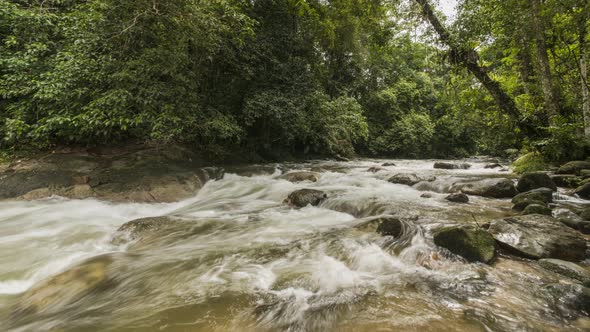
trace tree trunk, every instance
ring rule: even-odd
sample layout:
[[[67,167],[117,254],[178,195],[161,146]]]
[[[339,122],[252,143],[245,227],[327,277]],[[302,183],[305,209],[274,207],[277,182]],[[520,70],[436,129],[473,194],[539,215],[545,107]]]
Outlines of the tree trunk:
[[[414,0],[420,5],[424,18],[429,21],[439,36],[440,40],[450,48],[451,61],[455,63],[462,63],[479,81],[492,96],[499,108],[517,120],[521,129],[526,134],[531,136],[537,134],[537,129],[529,123],[523,119],[514,101],[503,89],[499,83],[491,78],[488,74],[486,68],[479,65],[479,55],[475,50],[462,47],[453,41],[450,34],[436,16],[428,0]]]
[[[541,16],[541,7],[540,0],[530,0],[532,20],[532,25],[535,37],[537,56],[541,86],[543,93],[545,107],[545,111],[549,120],[549,124],[553,124],[553,120],[559,113],[559,104],[557,94],[553,82],[546,45],[544,31],[544,27]]]
[[[588,85],[587,65],[585,47],[586,49],[586,31],[585,22],[582,22],[580,30],[579,42],[580,52],[580,69],[581,81],[583,110],[584,126],[584,131],[586,139],[590,141],[590,95]]]

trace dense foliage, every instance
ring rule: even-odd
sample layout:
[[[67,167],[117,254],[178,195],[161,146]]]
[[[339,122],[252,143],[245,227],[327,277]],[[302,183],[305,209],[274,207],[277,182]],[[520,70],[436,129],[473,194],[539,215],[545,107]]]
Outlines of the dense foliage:
[[[476,153],[498,153],[508,148],[537,150],[553,159],[583,157],[586,152],[584,133],[584,73],[581,65],[585,55],[589,6],[582,0],[547,0],[541,4],[546,51],[555,89],[559,89],[558,112],[549,115],[539,68],[535,30],[527,28],[532,19],[529,0],[462,0],[456,22],[447,25],[456,43],[477,49],[487,70],[514,99],[523,117],[541,129],[535,137],[521,132],[513,115],[504,113],[474,77],[451,58],[445,46],[436,42],[414,1],[356,0],[128,0],[0,0],[0,149],[45,148],[60,144],[89,145],[130,141],[183,142],[215,153],[238,148],[273,159],[310,153],[347,156],[358,152],[375,155],[413,157],[465,156]]]

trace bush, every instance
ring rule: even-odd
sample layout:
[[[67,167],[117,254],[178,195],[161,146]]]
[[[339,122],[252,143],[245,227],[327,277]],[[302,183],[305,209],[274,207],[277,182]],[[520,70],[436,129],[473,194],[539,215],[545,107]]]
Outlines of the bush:
[[[531,152],[522,156],[515,161],[512,165],[513,171],[520,174],[528,172],[541,171],[546,170],[549,166],[544,157],[538,152]]]
[[[393,122],[391,126],[380,136],[376,138],[374,142],[370,142],[370,147],[374,153],[382,155],[392,155],[406,157],[418,157],[431,154],[431,144],[435,131],[435,125],[428,114],[424,114],[413,112],[402,115],[400,120]]]

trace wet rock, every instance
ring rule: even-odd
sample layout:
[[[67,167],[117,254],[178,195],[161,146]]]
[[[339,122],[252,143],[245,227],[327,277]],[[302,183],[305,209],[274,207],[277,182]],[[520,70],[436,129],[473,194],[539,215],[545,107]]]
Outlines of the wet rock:
[[[525,209],[528,205],[533,204],[547,205],[553,201],[553,191],[548,188],[538,188],[530,191],[524,192],[517,195],[511,200],[514,205],[514,209],[520,211]]]
[[[279,178],[282,179],[295,183],[304,181],[317,182],[319,179],[319,173],[313,172],[304,171],[301,171],[297,172],[293,172],[281,175]]]
[[[438,229],[433,232],[434,242],[436,245],[447,249],[453,253],[462,257],[471,262],[480,262],[489,263],[495,258],[495,243],[494,239],[489,233],[482,229],[460,226],[454,226]]]
[[[171,226],[179,222],[171,217],[162,216],[158,217],[150,217],[138,219],[127,222],[118,228],[113,237],[113,243],[122,243],[128,241],[134,241],[152,235],[160,230]]]
[[[456,183],[449,190],[451,193],[462,192],[466,194],[494,198],[512,198],[518,193],[513,183],[510,179],[502,178],[493,178],[470,182]]]
[[[584,169],[580,171],[580,176],[584,179],[590,178],[590,169]]]
[[[559,221],[568,226],[581,232],[585,234],[590,234],[590,221],[586,220],[580,216],[571,211],[567,209],[555,209],[553,212],[554,217]]]
[[[549,294],[554,305],[566,313],[569,310],[585,311],[590,312],[590,288],[577,284],[564,284],[560,283],[558,284],[550,284],[545,286],[544,288]]]
[[[550,216],[552,215],[552,211],[550,208],[545,205],[539,204],[530,204],[523,210],[522,215],[538,214]]]
[[[578,215],[583,219],[589,221],[590,221],[590,207],[587,207],[580,211]]]
[[[114,262],[112,255],[103,255],[92,258],[61,273],[40,282],[24,293],[14,309],[14,315],[17,317],[23,315],[29,314],[54,312],[58,311],[66,306],[75,302],[83,297],[108,285],[110,278],[109,266]]]
[[[472,166],[471,165],[467,163],[454,163],[440,162],[436,162],[433,167],[436,169],[446,169],[450,170],[457,169],[468,169]]]
[[[397,174],[389,178],[388,182],[396,184],[401,184],[411,186],[412,186],[422,181],[431,182],[437,179],[434,176],[424,177],[417,176],[416,174]]]
[[[554,258],[572,261],[579,261],[584,259],[586,247],[586,241],[579,233],[563,224],[557,220],[549,216],[534,214],[529,215],[513,217],[492,221],[489,230],[496,240],[502,247],[515,254],[522,257],[535,259],[546,258]]]
[[[583,184],[577,188],[576,187],[575,194],[584,199],[590,199],[590,182]]]
[[[401,236],[403,232],[404,228],[403,222],[399,219],[395,217],[377,217],[379,218],[372,219],[354,226],[354,228],[363,231],[367,231],[376,232],[384,236],[392,236],[396,238]]]
[[[428,193],[424,193],[419,197],[424,198],[431,198],[433,197],[432,194]]]
[[[327,194],[323,191],[311,189],[302,189],[293,192],[289,195],[285,201],[285,203],[295,207],[304,207],[308,205],[316,206],[322,203],[327,198]]]
[[[492,163],[485,165],[484,168],[487,169],[501,168],[502,166],[501,164],[497,163]]]
[[[586,161],[572,161],[563,165],[558,169],[556,173],[559,174],[573,174],[580,175],[581,171],[584,170],[590,169],[590,162]]]
[[[554,191],[557,191],[557,186],[553,181],[548,174],[540,172],[532,172],[523,174],[520,178],[517,185],[517,190],[520,192],[527,192],[534,189],[541,188],[548,188]]]
[[[457,203],[468,203],[469,201],[469,199],[467,195],[462,193],[453,193],[455,194],[451,194],[444,198],[446,199],[446,200]]]
[[[382,171],[383,171],[387,170],[381,167],[379,167],[373,166],[375,167],[370,167],[367,171],[372,173],[376,173]]]
[[[387,163],[383,163],[382,166],[385,167],[391,167],[396,166],[396,164],[391,162],[385,162]]]
[[[554,175],[550,176],[554,183],[559,187],[572,188],[576,188],[580,185],[583,178],[580,177],[575,175],[570,175],[564,174],[566,175],[557,174],[559,175]]]
[[[539,265],[548,270],[565,276],[572,279],[576,280],[586,287],[590,287],[590,271],[574,263],[566,261],[555,259],[542,259],[538,261]]]

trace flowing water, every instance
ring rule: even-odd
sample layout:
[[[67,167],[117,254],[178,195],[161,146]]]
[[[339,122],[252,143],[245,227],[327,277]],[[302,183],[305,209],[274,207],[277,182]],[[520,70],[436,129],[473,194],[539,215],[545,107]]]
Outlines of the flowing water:
[[[545,272],[530,261],[501,257],[491,266],[467,263],[433,245],[430,230],[443,224],[482,223],[512,214],[510,201],[472,197],[470,204],[462,205],[444,201],[444,189],[461,178],[508,176],[512,174],[483,168],[483,162],[476,162],[470,170],[433,170],[431,161],[396,160],[397,166],[375,173],[367,172],[368,167],[382,164],[381,159],[350,162],[322,162],[277,165],[275,173],[244,176],[229,173],[221,180],[209,182],[192,199],[170,204],[113,204],[92,200],[67,200],[58,197],[39,201],[0,201],[0,323],[0,329],[10,331],[431,331],[582,331],[588,328],[588,320],[582,314],[563,307],[548,298],[542,284],[558,281],[556,275]],[[39,282],[93,257],[108,267],[109,285],[78,296],[64,296],[41,303],[36,312],[16,312],[23,293]],[[165,228],[155,236],[133,242],[113,241],[113,236],[121,225],[132,219],[163,215],[174,216],[181,220],[173,227]],[[410,229],[398,241],[351,227],[375,215],[393,215],[402,219]],[[329,199],[317,207],[291,208],[281,203],[289,193],[300,188],[320,189],[328,193]],[[389,176],[402,172],[437,176],[438,180],[428,185],[433,198],[421,198],[424,192],[411,187],[387,182]],[[311,169],[322,172],[318,182],[291,183],[277,178],[281,169]],[[57,287],[76,287],[71,282]]]

